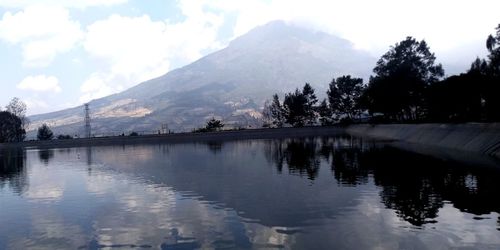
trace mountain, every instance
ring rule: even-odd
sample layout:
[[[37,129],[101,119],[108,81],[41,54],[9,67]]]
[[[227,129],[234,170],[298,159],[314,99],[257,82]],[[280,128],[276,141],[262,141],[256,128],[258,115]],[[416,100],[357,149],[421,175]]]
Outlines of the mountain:
[[[332,77],[347,74],[367,79],[376,61],[367,52],[354,49],[352,43],[346,40],[324,33],[288,24],[282,21],[274,21],[265,25],[257,27],[233,41],[225,48],[204,57],[188,65],[151,80],[142,83],[123,92],[99,99],[90,102],[93,133],[97,135],[102,134],[119,134],[132,131],[157,131],[165,123],[172,131],[189,131],[204,124],[207,119],[214,117],[223,119],[225,124],[236,127],[258,126],[262,108],[265,101],[271,98],[274,93],[282,94],[301,87],[308,81],[317,91],[319,97],[323,96]],[[74,108],[30,117],[33,129],[44,123],[51,125],[56,133],[73,134],[83,134],[83,107]]]

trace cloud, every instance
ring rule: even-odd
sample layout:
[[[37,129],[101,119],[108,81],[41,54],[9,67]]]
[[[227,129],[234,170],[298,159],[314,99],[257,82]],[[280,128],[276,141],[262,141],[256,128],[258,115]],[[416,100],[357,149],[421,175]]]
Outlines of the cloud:
[[[423,0],[416,4],[412,1],[390,0],[373,1],[369,0],[335,1],[311,0],[307,1],[293,0],[248,1],[242,0],[206,0],[203,5],[228,13],[234,13],[237,17],[234,32],[236,36],[243,34],[254,27],[272,20],[279,19],[300,23],[330,33],[339,35],[355,43],[358,48],[367,49],[377,54],[386,51],[388,47],[410,35],[427,40],[432,49],[440,51],[449,51],[469,42],[474,42],[482,47],[486,36],[491,33],[498,24],[498,9],[500,9],[500,1],[494,0],[486,0],[478,2],[450,0],[435,1],[431,0]]]
[[[192,1],[180,1],[181,12],[187,17],[183,21],[174,23],[169,20],[154,21],[147,15],[136,17],[129,17],[118,15],[112,15],[106,19],[97,21],[87,27],[87,34],[83,43],[84,48],[90,56],[100,63],[104,63],[105,67],[91,75],[81,86],[82,96],[79,100],[84,101],[97,98],[123,90],[141,82],[165,74],[172,66],[172,61],[178,66],[196,60],[202,56],[202,51],[215,49],[220,47],[217,38],[218,29],[223,24],[223,18],[215,14],[203,11],[201,6]]]
[[[128,0],[0,0],[0,6],[8,8],[23,8],[34,5],[56,6],[60,6],[70,8],[79,8],[81,9],[89,7],[104,6],[109,6],[126,3]]]
[[[16,87],[19,89],[24,90],[29,90],[39,92],[51,92],[58,93],[62,90],[59,84],[59,80],[56,77],[52,76],[38,75],[36,76],[28,76],[23,79]]]
[[[83,94],[79,99],[80,103],[84,103],[94,99],[100,98],[114,93],[124,89],[120,86],[110,84],[115,80],[112,75],[107,76],[101,73],[94,73],[81,85],[80,90]]]
[[[0,39],[15,45],[20,45],[22,48],[23,60],[24,66],[39,67],[48,66],[54,59],[56,55],[71,50],[83,37],[83,32],[81,31],[79,23],[70,19],[69,11],[61,7],[31,6],[23,10],[15,13],[6,12],[0,22]]]
[[[50,108],[50,105],[44,101],[39,99],[35,97],[29,97],[23,99],[27,106],[27,111],[28,115],[30,115],[45,112]]]

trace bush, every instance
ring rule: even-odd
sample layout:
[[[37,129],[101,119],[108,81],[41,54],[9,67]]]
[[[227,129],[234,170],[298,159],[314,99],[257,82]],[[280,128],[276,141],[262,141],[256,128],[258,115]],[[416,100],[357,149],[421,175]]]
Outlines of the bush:
[[[57,138],[58,140],[62,140],[73,139],[73,137],[69,135],[58,135]]]

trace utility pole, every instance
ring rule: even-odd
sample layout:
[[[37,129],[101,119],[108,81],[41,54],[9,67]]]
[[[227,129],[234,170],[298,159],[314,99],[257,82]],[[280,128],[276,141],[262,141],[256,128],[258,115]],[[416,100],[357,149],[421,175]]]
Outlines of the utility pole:
[[[85,136],[87,138],[91,138],[91,133],[90,116],[89,103],[85,103],[87,104],[84,104],[85,109],[85,115],[84,119],[85,127],[84,126]]]

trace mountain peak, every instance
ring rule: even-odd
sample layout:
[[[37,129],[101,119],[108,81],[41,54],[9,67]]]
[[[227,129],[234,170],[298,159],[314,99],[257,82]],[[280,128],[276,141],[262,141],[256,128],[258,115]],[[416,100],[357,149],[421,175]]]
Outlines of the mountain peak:
[[[367,78],[375,61],[368,53],[354,49],[350,41],[302,26],[277,20],[255,28],[231,42],[228,47],[204,57],[193,63],[170,72],[158,78],[147,81],[123,92],[91,102],[91,108],[100,116],[94,116],[92,126],[97,133],[157,130],[162,124],[167,123],[170,129],[177,131],[187,131],[203,125],[208,118],[216,116],[223,119],[225,124],[236,126],[257,126],[262,106],[265,101],[271,98],[274,93],[283,94],[303,85],[307,81],[317,90],[318,96],[323,96],[331,78],[346,74]],[[33,125],[49,121],[63,125],[58,128],[54,128],[56,133],[74,134],[81,130],[82,111],[78,108],[32,117]]]

